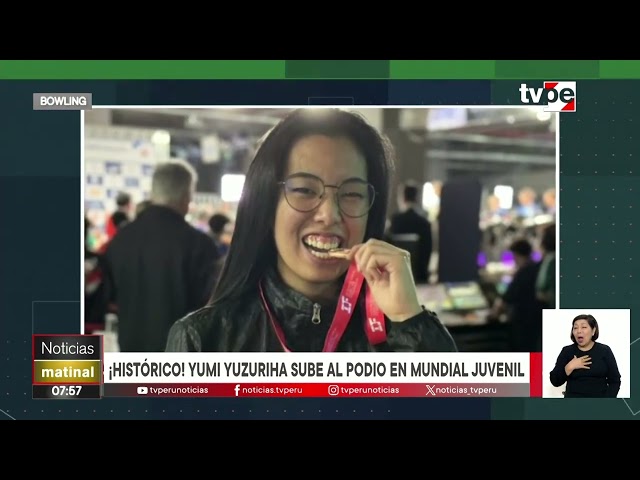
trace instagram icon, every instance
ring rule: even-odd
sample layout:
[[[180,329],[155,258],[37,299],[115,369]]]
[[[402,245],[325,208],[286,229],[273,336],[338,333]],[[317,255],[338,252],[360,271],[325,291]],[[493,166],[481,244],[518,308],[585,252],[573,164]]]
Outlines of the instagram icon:
[[[328,388],[328,394],[332,396],[337,396],[339,393],[339,386],[335,385],[329,385]]]

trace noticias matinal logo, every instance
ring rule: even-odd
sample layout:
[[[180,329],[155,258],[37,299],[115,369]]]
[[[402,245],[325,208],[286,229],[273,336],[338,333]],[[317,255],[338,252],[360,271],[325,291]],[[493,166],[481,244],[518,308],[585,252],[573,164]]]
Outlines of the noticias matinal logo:
[[[538,87],[530,87],[526,84],[521,84],[519,90],[521,103],[532,105],[547,105],[542,109],[546,112],[576,112],[576,81],[545,81],[542,88]]]

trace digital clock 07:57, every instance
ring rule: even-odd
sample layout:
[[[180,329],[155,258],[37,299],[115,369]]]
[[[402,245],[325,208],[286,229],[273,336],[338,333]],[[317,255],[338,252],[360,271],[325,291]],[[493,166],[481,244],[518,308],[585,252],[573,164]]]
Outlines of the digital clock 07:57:
[[[91,385],[33,385],[33,398],[36,399],[97,399],[101,398],[100,385],[95,384]]]

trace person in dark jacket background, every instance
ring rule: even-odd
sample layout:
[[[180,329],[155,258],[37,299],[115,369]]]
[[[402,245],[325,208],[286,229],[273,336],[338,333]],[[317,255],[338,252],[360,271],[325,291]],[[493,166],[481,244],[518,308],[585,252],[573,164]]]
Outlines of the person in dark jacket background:
[[[425,310],[419,302],[407,252],[383,241],[393,151],[384,138],[359,115],[339,109],[298,109],[287,116],[264,137],[248,170],[237,214],[233,239],[211,303],[175,322],[169,334],[166,351],[233,351],[256,352],[298,351],[458,351],[452,337],[435,315]],[[345,259],[331,257],[328,251],[336,247],[349,249]],[[366,299],[369,294],[378,310],[368,309]],[[354,278],[363,281],[361,288]]]
[[[108,245],[105,256],[105,293],[109,301],[117,306],[119,350],[125,352],[164,352],[169,330],[174,322],[185,315],[207,304],[213,290],[214,265],[218,255],[214,245],[209,236],[190,225],[185,219],[192,197],[196,181],[196,173],[186,162],[172,161],[159,164],[155,169],[152,179],[151,202],[132,222],[123,227]]]
[[[392,216],[389,232],[390,235],[403,234],[413,234],[417,235],[418,241],[416,247],[415,260],[413,271],[414,278],[417,283],[429,283],[429,267],[433,246],[431,225],[425,213],[419,207],[419,201],[420,195],[418,186],[409,181],[402,188],[401,210]]]
[[[510,339],[510,351],[517,352],[540,352],[542,348],[542,320],[545,304],[538,300],[535,287],[536,281],[541,263],[535,261],[532,256],[533,248],[528,239],[520,238],[513,241],[509,248],[514,256],[516,268],[512,279],[503,295],[497,298],[490,313],[492,319],[497,319],[503,313],[507,313]]]
[[[119,192],[116,197],[116,203],[117,209],[109,217],[106,226],[107,239],[111,240],[121,228],[130,222],[130,212],[132,204],[131,196],[125,192]]]

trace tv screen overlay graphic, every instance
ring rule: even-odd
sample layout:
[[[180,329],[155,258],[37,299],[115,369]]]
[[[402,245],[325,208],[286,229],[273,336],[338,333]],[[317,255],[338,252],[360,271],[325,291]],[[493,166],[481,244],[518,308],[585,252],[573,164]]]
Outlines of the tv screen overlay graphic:
[[[101,399],[102,375],[102,356],[103,352],[101,335],[34,335],[33,339],[32,384],[32,398],[37,399]]]
[[[433,353],[153,353],[103,352],[101,335],[34,335],[33,340],[33,397],[40,399],[97,399],[105,397],[416,397],[542,397],[542,366],[540,353],[477,353],[473,352]]]

